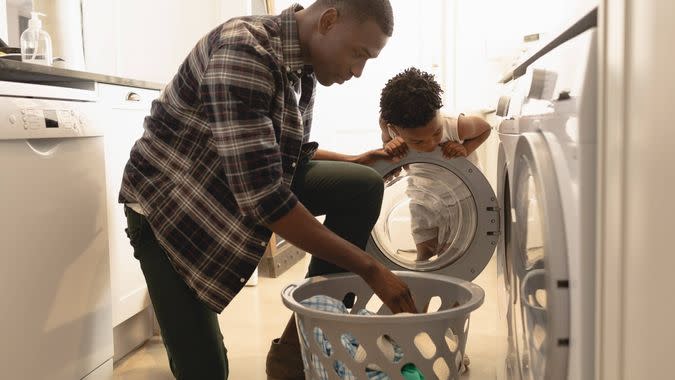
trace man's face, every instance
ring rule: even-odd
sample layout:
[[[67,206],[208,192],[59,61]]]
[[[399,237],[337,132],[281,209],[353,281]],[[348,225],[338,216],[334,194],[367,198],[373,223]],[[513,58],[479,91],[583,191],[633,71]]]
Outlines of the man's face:
[[[367,60],[378,56],[388,39],[386,35],[375,22],[371,20],[360,22],[347,15],[338,16],[334,9],[325,12],[320,22],[319,33],[312,43],[311,58],[314,71],[318,82],[325,86],[329,86],[335,83],[341,84],[352,78],[361,76]]]
[[[423,126],[415,128],[402,128],[394,126],[396,132],[406,143],[411,149],[423,152],[431,152],[439,145],[443,135],[442,126],[442,118],[438,112],[430,122]]]

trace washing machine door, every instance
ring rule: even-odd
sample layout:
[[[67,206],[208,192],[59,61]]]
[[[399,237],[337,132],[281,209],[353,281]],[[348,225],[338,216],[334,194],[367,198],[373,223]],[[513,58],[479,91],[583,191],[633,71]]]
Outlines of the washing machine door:
[[[517,289],[513,312],[516,342],[520,371],[524,379],[567,379],[567,371],[569,340],[569,296],[565,231],[561,198],[552,156],[544,138],[538,131],[521,135],[516,146],[512,177],[512,234],[513,255],[512,266],[515,278],[512,284]]]
[[[497,264],[497,290],[498,310],[500,319],[506,319],[510,305],[513,298],[513,289],[512,285],[513,279],[512,262],[511,225],[512,221],[511,212],[511,181],[506,154],[503,144],[500,143],[498,151],[497,176],[497,195],[500,206],[501,204],[500,228],[502,232],[498,241],[496,254]]]
[[[471,281],[485,268],[497,244],[500,228],[498,203],[490,184],[477,167],[464,158],[446,159],[439,149],[430,153],[410,152],[402,161],[395,163],[383,161],[377,162],[373,166],[386,180],[381,214],[371,234],[367,247],[368,252],[392,270],[407,270],[445,275]]]
[[[512,241],[512,227],[513,219],[511,215],[511,186],[512,178],[506,152],[501,142],[498,149],[497,180],[497,196],[501,209],[500,224],[501,232],[496,251],[497,273],[498,326],[499,336],[505,340],[498,340],[498,349],[504,359],[504,363],[498,362],[496,380],[516,380],[521,379],[516,338],[514,326],[514,315],[513,306],[517,297],[514,276],[513,255],[514,245]]]

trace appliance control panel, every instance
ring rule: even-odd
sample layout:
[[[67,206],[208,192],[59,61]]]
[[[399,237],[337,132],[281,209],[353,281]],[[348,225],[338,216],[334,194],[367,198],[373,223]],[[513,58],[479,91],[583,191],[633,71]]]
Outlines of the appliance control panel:
[[[29,98],[10,97],[0,97],[0,139],[28,139],[102,136],[107,112],[95,102],[69,101]]]
[[[76,111],[67,109],[34,109],[29,108],[25,109],[22,109],[20,118],[17,118],[16,115],[10,115],[10,122],[14,119],[15,120],[23,124],[24,129],[58,128],[77,129],[80,125],[79,115]],[[13,118],[11,116],[16,116]]]

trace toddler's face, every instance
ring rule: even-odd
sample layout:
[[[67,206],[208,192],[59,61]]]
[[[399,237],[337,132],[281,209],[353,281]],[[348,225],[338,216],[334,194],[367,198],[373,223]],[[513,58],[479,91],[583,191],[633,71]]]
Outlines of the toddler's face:
[[[406,128],[394,127],[396,132],[406,143],[411,149],[423,152],[431,152],[440,144],[442,137],[442,118],[438,112],[437,114],[430,122],[423,126],[414,128]]]

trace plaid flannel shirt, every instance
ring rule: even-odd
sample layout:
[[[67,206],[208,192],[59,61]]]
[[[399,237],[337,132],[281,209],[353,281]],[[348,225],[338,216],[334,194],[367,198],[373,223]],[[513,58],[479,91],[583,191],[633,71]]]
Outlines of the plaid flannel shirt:
[[[209,308],[219,313],[242,288],[262,257],[272,232],[265,226],[289,212],[299,202],[290,189],[296,166],[314,154],[318,144],[308,143],[316,82],[312,68],[303,64],[294,12],[302,8],[296,4],[276,16],[253,16],[232,19],[216,28],[197,43],[180,67],[176,75],[152,104],[151,113],[144,121],[144,134],[134,145],[125,168],[119,203],[139,203],[156,237],[177,272]]]

